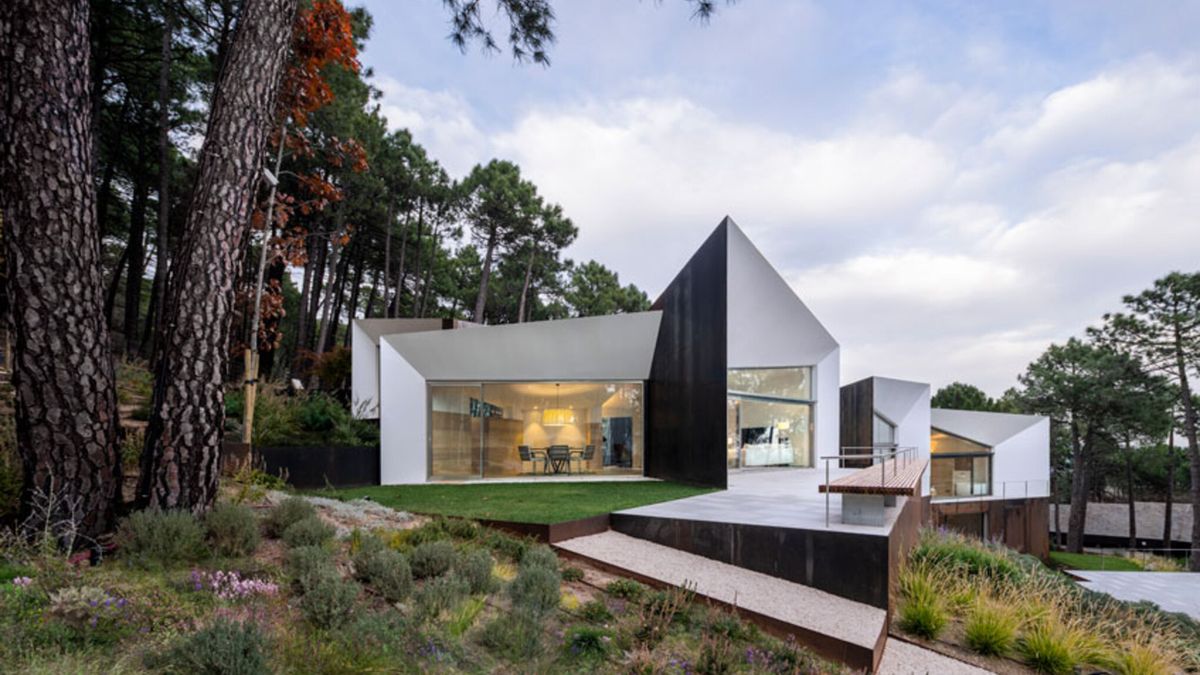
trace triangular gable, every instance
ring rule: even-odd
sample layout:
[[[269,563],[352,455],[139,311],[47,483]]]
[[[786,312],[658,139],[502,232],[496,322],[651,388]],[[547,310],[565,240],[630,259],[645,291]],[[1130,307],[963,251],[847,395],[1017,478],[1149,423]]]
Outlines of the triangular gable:
[[[728,364],[729,368],[810,365],[815,364],[838,348],[838,343],[782,277],[731,218],[726,217],[719,226],[726,229],[727,243],[727,310]]]
[[[906,419],[916,405],[930,389],[929,384],[881,377],[874,377],[873,396],[873,409],[894,424],[900,424]]]
[[[931,426],[935,429],[989,446],[994,447],[1046,419],[1041,416],[977,411],[942,409],[935,409],[931,410]]]

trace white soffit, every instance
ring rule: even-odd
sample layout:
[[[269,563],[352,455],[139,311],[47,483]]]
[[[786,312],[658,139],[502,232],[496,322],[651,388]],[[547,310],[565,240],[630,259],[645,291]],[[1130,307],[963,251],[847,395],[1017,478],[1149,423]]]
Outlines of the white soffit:
[[[479,327],[475,330],[426,332],[383,336],[385,340],[428,381],[635,380],[648,380],[662,312],[652,311],[608,316]]]
[[[931,426],[935,429],[989,446],[994,447],[1044,420],[1044,416],[962,410],[940,409],[931,409]]]
[[[838,347],[838,343],[733,220],[727,217],[724,222],[727,227],[727,316],[728,368],[815,365]]]
[[[881,377],[873,377],[873,409],[894,424],[899,424],[907,417],[914,407],[930,389],[930,384]]]
[[[363,331],[373,344],[377,345],[381,337],[386,335],[430,331],[437,331],[442,329],[443,322],[442,318],[373,318],[371,319],[355,319],[353,323]]]

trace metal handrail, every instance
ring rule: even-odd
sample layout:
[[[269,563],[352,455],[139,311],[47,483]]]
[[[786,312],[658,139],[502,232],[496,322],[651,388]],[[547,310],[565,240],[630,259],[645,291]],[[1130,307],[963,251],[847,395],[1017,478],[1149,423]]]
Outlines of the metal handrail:
[[[888,459],[893,459],[893,475],[897,475],[900,462],[900,457],[904,457],[904,466],[908,466],[916,457],[918,448],[914,446],[898,446],[894,444],[881,444],[870,446],[843,446],[840,450],[876,450],[883,447],[894,448],[890,451],[849,454],[825,455],[818,458],[824,462],[825,470],[825,521],[828,529],[830,518],[830,460],[844,461],[848,459],[858,461],[871,459],[873,466],[875,458],[880,458],[881,476],[881,488],[886,482],[886,464]]]

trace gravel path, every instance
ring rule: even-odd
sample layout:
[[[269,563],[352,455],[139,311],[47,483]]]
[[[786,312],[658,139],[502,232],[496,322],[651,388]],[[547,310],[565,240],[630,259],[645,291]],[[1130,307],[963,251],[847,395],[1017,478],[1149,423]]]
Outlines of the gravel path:
[[[848,643],[872,649],[884,629],[886,618],[884,610],[845,599],[819,590],[610,531],[602,533],[560,542],[557,547],[672,585],[693,584],[697,593],[798,626],[825,634]]]
[[[876,675],[987,675],[993,671],[985,670],[904,641],[889,637]]]

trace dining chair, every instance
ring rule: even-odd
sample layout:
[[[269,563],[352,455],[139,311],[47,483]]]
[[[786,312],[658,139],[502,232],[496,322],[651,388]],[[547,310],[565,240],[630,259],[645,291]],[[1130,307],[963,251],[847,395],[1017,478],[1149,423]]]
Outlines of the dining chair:
[[[582,451],[575,451],[571,453],[574,460],[579,462],[579,472],[582,473],[584,463],[590,462],[594,458],[596,450],[595,445],[587,445]]]
[[[546,459],[542,453],[535,450],[531,450],[529,446],[525,445],[521,445],[517,447],[523,467],[525,462],[531,463],[531,473],[536,472],[537,462],[545,463]]]
[[[570,472],[570,451],[569,446],[563,445],[551,445],[548,449],[548,462],[550,467],[558,474],[565,465],[568,475]]]

